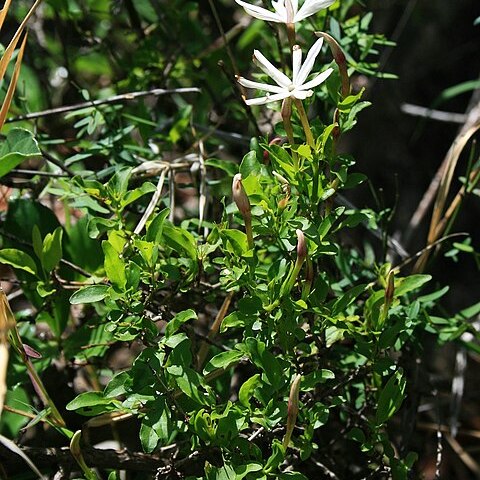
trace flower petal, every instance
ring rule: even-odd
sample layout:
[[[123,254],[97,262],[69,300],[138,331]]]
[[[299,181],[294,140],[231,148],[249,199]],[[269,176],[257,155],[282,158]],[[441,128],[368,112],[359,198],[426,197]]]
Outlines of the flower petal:
[[[335,0],[306,0],[305,2],[295,16],[294,22],[298,22],[316,13],[321,10],[326,8],[333,4]]]
[[[295,85],[300,86],[306,79],[310,73],[314,65],[316,59],[322,47],[323,43],[323,38],[319,38],[315,43],[310,49],[305,60],[297,76]]]
[[[297,80],[296,80],[301,67],[302,53],[301,49],[298,45],[294,45],[292,51],[292,81],[294,85],[296,84]]]
[[[285,5],[285,0],[277,0],[279,1],[272,0],[272,3],[273,7],[279,18],[282,18],[282,22],[285,23],[287,22],[287,11]]]
[[[286,18],[286,23],[294,23],[294,20],[296,12],[292,0],[285,0]]]
[[[249,15],[262,20],[283,23],[284,19],[277,14],[261,7],[255,6],[241,0],[235,0],[237,4],[241,5]]]
[[[291,96],[297,99],[303,100],[304,99],[313,95],[313,90],[294,90]]]
[[[254,60],[256,60],[260,68],[276,82],[279,86],[284,87],[288,87],[292,85],[292,81],[283,73],[271,64],[261,52],[257,50],[254,50]]]
[[[306,83],[298,87],[296,87],[300,90],[310,89],[316,87],[325,81],[330,75],[333,71],[333,68],[328,68],[327,70],[321,73],[313,79]]]
[[[285,92],[287,91],[280,93],[272,95],[269,95],[262,97],[245,100],[246,105],[260,105],[276,101],[282,100],[290,96],[292,92]]]
[[[257,89],[273,93],[280,93],[285,90],[281,87],[277,86],[258,82],[252,81],[243,77],[238,77],[237,80],[239,84],[247,88]]]

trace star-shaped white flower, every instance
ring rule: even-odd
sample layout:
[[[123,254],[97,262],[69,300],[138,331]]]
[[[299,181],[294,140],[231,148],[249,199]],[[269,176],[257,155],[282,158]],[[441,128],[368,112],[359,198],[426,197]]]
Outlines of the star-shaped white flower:
[[[260,105],[284,99],[290,97],[302,100],[313,95],[313,88],[318,86],[326,80],[332,72],[333,68],[329,68],[306,83],[305,82],[313,67],[316,59],[322,47],[323,42],[323,38],[319,38],[309,51],[303,65],[301,48],[297,45],[293,46],[292,57],[292,79],[290,79],[267,60],[263,54],[257,50],[254,51],[254,59],[259,66],[277,85],[274,85],[252,81],[242,77],[238,77],[237,80],[243,87],[262,90],[269,93],[265,96],[246,100],[247,105]]]
[[[300,8],[298,8],[298,0],[272,0],[274,12],[266,9],[246,2],[242,0],[235,0],[237,4],[241,5],[247,13],[254,17],[262,20],[280,23],[293,24],[302,20],[333,4],[335,0],[306,0]]]

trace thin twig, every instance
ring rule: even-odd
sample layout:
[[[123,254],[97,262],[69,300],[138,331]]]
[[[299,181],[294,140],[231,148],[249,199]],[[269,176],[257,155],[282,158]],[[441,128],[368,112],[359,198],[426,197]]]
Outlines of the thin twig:
[[[5,123],[11,123],[26,120],[30,120],[69,112],[79,110],[85,108],[94,107],[102,105],[118,103],[124,101],[128,101],[147,96],[158,96],[170,94],[197,93],[201,92],[200,88],[193,87],[191,88],[165,89],[160,89],[158,88],[145,91],[138,91],[117,95],[101,100],[94,100],[66,106],[59,107],[14,117],[8,118]]]
[[[433,120],[444,122],[453,123],[464,124],[467,118],[466,114],[447,112],[429,108],[407,103],[401,104],[401,111],[409,115],[427,118]]]

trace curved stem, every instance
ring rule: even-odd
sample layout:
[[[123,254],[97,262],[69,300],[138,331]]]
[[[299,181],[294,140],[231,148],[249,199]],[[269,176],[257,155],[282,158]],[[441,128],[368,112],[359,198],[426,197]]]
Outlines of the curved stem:
[[[299,115],[302,126],[305,133],[307,143],[314,151],[315,147],[315,143],[312,132],[310,126],[307,114],[303,105],[302,101],[298,99],[294,100]]]

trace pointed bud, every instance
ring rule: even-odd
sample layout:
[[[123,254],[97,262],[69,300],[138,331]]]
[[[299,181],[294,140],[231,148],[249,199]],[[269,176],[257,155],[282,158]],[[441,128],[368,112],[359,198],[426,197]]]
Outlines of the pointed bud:
[[[242,183],[242,175],[239,173],[234,176],[232,186],[232,193],[233,199],[237,206],[244,219],[251,218],[251,209],[249,200]]]
[[[303,231],[299,229],[296,230],[297,240],[297,262],[302,263],[302,265],[307,256],[307,249],[305,237]]]
[[[328,43],[330,47],[334,59],[338,66],[341,78],[342,88],[342,97],[345,98],[350,94],[350,83],[346,58],[344,53],[341,48],[338,42],[330,35],[324,32],[315,32],[316,37],[323,37]]]
[[[283,441],[283,445],[285,449],[287,448],[291,438],[298,414],[299,408],[299,399],[300,385],[302,377],[301,375],[296,375],[291,385],[288,403],[286,432]]]
[[[390,270],[390,271],[387,277],[387,283],[385,291],[385,295],[384,299],[385,307],[387,310],[391,305],[393,300],[394,292],[394,270]]]

